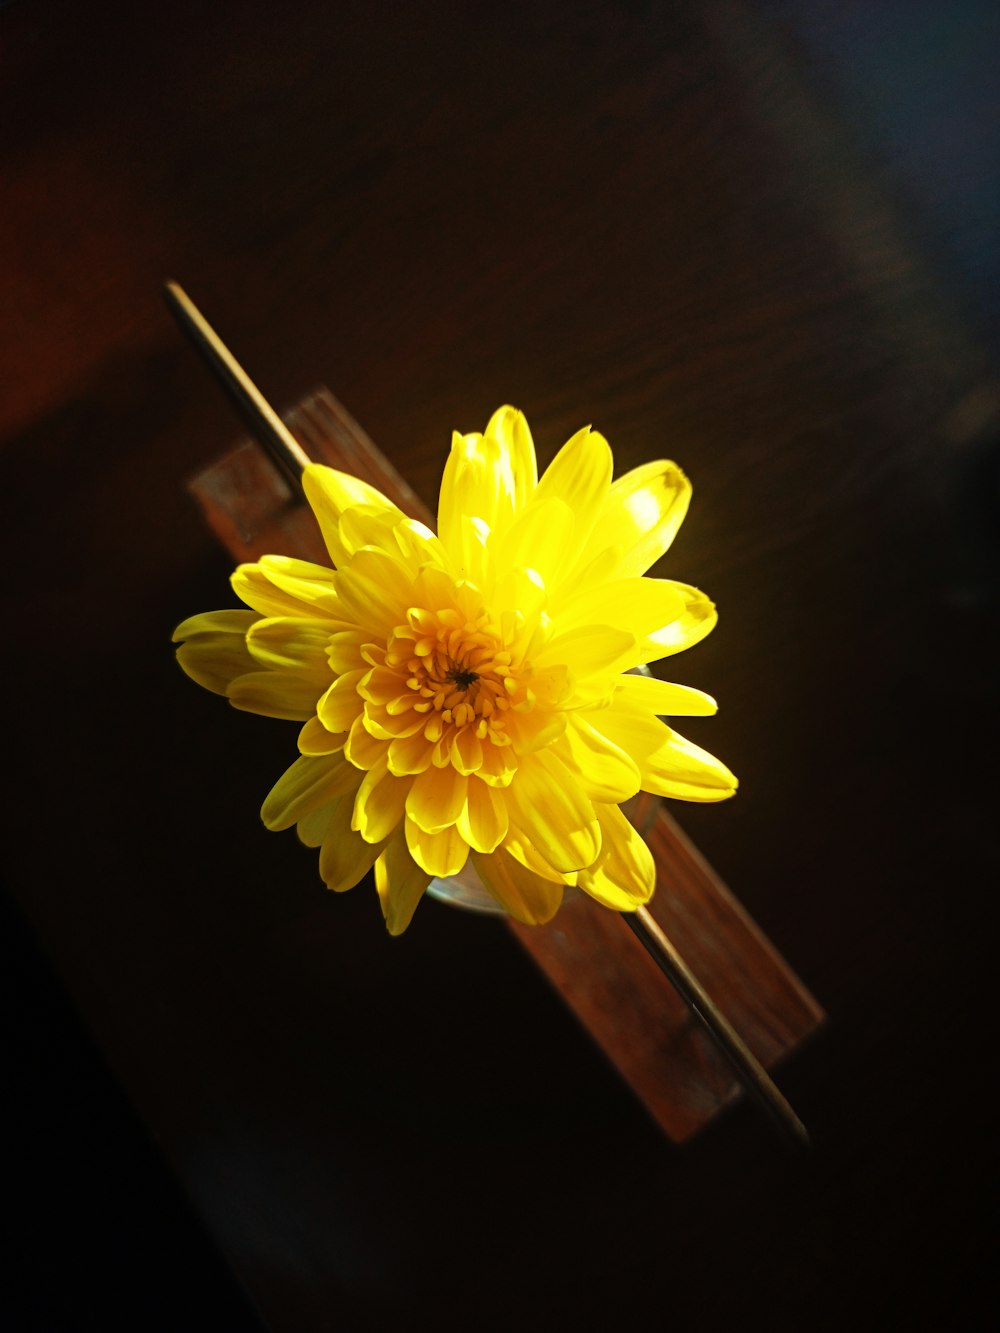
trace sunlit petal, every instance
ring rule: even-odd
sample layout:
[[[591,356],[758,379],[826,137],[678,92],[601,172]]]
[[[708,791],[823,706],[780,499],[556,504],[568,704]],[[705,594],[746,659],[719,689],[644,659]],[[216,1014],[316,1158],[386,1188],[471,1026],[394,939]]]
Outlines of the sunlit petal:
[[[563,761],[550,751],[541,751],[523,759],[509,789],[508,800],[513,818],[535,848],[553,868],[562,872],[575,870],[593,863],[601,849],[600,829],[592,803]]]
[[[655,891],[656,869],[652,854],[646,844],[616,805],[601,805],[596,808],[602,832],[602,852],[593,866],[579,872],[578,886],[605,906],[620,911],[630,911],[649,901]]]
[[[350,554],[343,546],[340,534],[340,517],[346,509],[356,505],[369,506],[376,510],[403,517],[400,511],[384,495],[362,480],[324,465],[313,464],[305,468],[302,479],[306,497],[319,523],[322,534],[334,565],[338,567],[348,559]]]
[[[491,856],[485,856],[473,851],[473,863],[483,882],[509,915],[519,922],[529,925],[540,924],[550,920],[557,912],[563,897],[563,885],[541,876],[528,869],[501,848]]]
[[[646,710],[658,716],[704,716],[714,714],[717,710],[717,703],[711,696],[692,687],[667,682],[653,677],[634,674],[624,674],[615,683],[614,702]]]

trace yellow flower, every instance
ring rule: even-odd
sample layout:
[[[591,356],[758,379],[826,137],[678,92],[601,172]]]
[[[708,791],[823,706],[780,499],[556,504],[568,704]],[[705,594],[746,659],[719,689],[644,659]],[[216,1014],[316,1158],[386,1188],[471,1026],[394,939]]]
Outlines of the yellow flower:
[[[565,885],[575,885],[609,908],[630,911],[651,898],[656,874],[650,852],[618,807],[639,791],[691,801],[717,801],[733,795],[737,781],[723,764],[670,729],[662,716],[713,714],[716,702],[698,690],[638,674],[633,669],[698,643],[716,623],[714,604],[694,586],[642,575],[669,547],[689,504],[690,484],[673,462],[651,462],[612,482],[612,452],[603,436],[585,427],[568,441],[539,480],[528,423],[519,411],[503,406],[481,434],[455,435],[440,487],[437,536],[364,482],[323,465],[308,466],[303,482],[335,569],[276,555],[237,568],[231,584],[248,609],[192,616],[175,630],[180,665],[194,680],[245,710],[302,722],[298,757],[265,799],[261,816],[270,830],[296,826],[302,842],[319,850],[320,874],[332,890],[350,889],[372,868],[389,932],[403,932],[431,879],[456,875],[469,857],[492,895],[519,922],[543,923],[558,911]]]

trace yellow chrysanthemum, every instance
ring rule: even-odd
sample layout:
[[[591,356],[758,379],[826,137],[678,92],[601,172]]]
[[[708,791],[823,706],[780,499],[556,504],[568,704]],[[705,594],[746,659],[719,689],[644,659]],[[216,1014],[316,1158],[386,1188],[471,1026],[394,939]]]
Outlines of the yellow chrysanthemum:
[[[558,910],[565,885],[576,885],[610,909],[633,910],[652,896],[655,874],[651,853],[618,807],[640,791],[691,801],[717,801],[734,794],[737,779],[718,760],[672,731],[662,716],[713,714],[715,701],[698,690],[634,673],[635,668],[698,643],[716,623],[714,604],[694,586],[642,576],[670,545],[689,504],[690,484],[673,462],[650,462],[612,483],[612,454],[604,437],[586,427],[572,436],[539,480],[533,443],[523,413],[503,406],[481,434],[455,435],[441,484],[437,536],[363,481],[322,465],[308,466],[303,482],[335,569],[276,555],[237,568],[231,584],[248,609],[213,612],[187,619],[175,632],[180,666],[199,683],[253,713],[302,721],[298,758],[270,791],[261,813],[269,829],[296,827],[304,844],[319,848],[320,873],[331,890],[350,889],[372,867],[389,932],[402,933],[431,880],[457,874],[470,856],[484,884],[511,916],[526,923],[545,922]]]

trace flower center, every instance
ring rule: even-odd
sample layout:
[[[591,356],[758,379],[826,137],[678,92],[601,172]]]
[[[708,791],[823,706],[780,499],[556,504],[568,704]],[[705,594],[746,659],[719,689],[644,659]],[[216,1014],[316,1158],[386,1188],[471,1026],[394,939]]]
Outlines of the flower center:
[[[453,668],[448,672],[448,676],[461,690],[466,690],[480,678],[476,672],[460,668]]]
[[[416,713],[428,715],[427,738],[436,740],[449,725],[455,729],[473,728],[481,741],[488,738],[501,745],[509,744],[504,715],[521,700],[524,690],[512,665],[512,653],[504,647],[496,630],[485,613],[471,619],[453,607],[432,611],[413,608],[407,614],[407,623],[396,628],[389,637],[384,664],[397,672],[408,706]]]

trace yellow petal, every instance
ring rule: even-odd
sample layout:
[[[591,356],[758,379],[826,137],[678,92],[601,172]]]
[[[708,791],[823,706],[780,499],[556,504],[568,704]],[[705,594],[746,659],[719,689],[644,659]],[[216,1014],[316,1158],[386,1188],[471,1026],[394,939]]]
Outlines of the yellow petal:
[[[643,790],[658,795],[693,801],[706,802],[723,800],[733,795],[738,787],[737,780],[724,764],[706,751],[686,740],[657,718],[623,703],[616,699],[608,709],[586,711],[585,717],[601,734],[606,736],[632,757],[639,766]]]
[[[267,828],[275,831],[287,828],[323,804],[327,804],[346,792],[353,792],[360,781],[358,772],[338,754],[327,756],[299,756],[279,779],[265,799],[261,811],[261,817]]]
[[[257,670],[257,665],[246,646],[246,634],[258,618],[254,611],[233,610],[207,613],[189,618],[174,630],[173,641],[182,643],[176,654],[178,663],[188,676],[201,686],[218,694],[225,694],[236,677]]]
[[[414,780],[412,777],[397,777],[387,772],[384,756],[378,764],[366,773],[357,791],[351,826],[369,842],[382,842],[402,823],[407,797]]]
[[[717,710],[716,701],[710,696],[695,688],[664,681],[654,677],[635,674],[621,675],[615,685],[614,701],[647,711],[659,716],[705,716],[714,714]]]
[[[285,556],[264,555],[256,564],[240,565],[231,577],[232,587],[247,604],[269,616],[300,615],[308,618],[323,617],[335,622],[332,628],[337,627],[342,615],[334,590],[334,572],[326,567]]]
[[[443,569],[447,563],[447,556],[443,545],[435,534],[423,523],[413,519],[405,518],[394,525],[393,536],[397,553],[408,568],[416,568],[428,563]]]
[[[329,668],[335,677],[368,665],[362,651],[371,636],[366,629],[358,628],[338,631],[328,636],[326,655]]]
[[[386,753],[386,745],[384,741],[372,735],[365,725],[366,720],[363,714],[359,714],[353,721],[344,746],[344,753],[349,762],[357,768],[368,770],[375,766]]]
[[[501,793],[475,777],[471,777],[468,782],[466,803],[457,821],[457,830],[475,852],[492,853],[508,834],[508,817],[505,802]]]
[[[344,617],[354,624],[372,631],[369,637],[385,639],[391,630],[404,621],[411,590],[411,574],[399,561],[383,552],[366,547],[356,553],[346,568],[340,569],[332,575]]]
[[[330,633],[328,621],[295,617],[271,617],[257,620],[247,634],[247,646],[259,666],[269,669],[298,670],[315,677],[326,688],[331,674],[327,659],[327,649]]]
[[[431,764],[433,749],[421,730],[411,734],[396,738],[389,743],[388,752],[388,765],[391,772],[398,775],[413,774],[425,771]]]
[[[554,586],[566,576],[580,553],[588,544],[609,492],[613,469],[611,450],[603,436],[585,427],[572,436],[554,458],[538,483],[536,502],[556,497],[569,506],[573,516],[572,535],[563,545],[561,563],[546,581],[549,586]]]
[[[672,542],[686,514],[691,496],[691,485],[681,469],[671,461],[655,461],[633,470],[614,482],[595,532],[601,545],[618,545],[623,552],[621,564],[616,572],[619,577],[643,574],[663,555]]]
[[[388,704],[400,698],[409,700],[421,698],[407,687],[405,680],[398,671],[382,666],[371,668],[362,678],[358,685],[358,692],[365,700],[375,704]]]
[[[645,760],[643,767],[643,789],[654,794],[696,802],[712,802],[724,800],[734,795],[738,787],[738,780],[723,763],[707,751],[672,731],[668,742]]]
[[[343,749],[347,733],[332,733],[325,728],[316,716],[312,716],[299,731],[298,746],[301,755],[316,756],[333,753]]]
[[[650,635],[648,639],[640,646],[644,655],[640,660],[644,662],[650,662],[686,649],[701,641],[714,627],[718,618],[715,606],[707,596],[696,588],[670,580],[669,582],[681,599],[682,609],[675,619]]]
[[[685,612],[685,602],[676,585],[669,581],[649,578],[631,578],[575,588],[571,596],[559,599],[552,607],[553,621],[563,633],[572,626],[595,625],[614,625],[629,632],[638,640],[643,640],[673,623]]]
[[[333,802],[323,804],[299,820],[296,825],[296,833],[302,843],[307,847],[316,848],[321,845],[328,829]]]
[[[407,845],[411,855],[420,867],[430,875],[437,878],[446,878],[459,872],[465,864],[468,857],[469,847],[453,825],[439,833],[430,833],[423,830],[408,816],[404,825]]]
[[[620,911],[630,911],[649,901],[655,889],[656,869],[653,857],[648,847],[616,805],[599,805],[597,811],[602,831],[602,852],[594,866],[580,871],[578,878],[578,886],[605,906]]]
[[[561,872],[573,871],[593,863],[600,851],[600,829],[592,803],[571,771],[552,751],[542,751],[522,758],[507,795],[508,807],[514,821],[534,847],[553,868]]]
[[[328,889],[340,892],[353,888],[372,866],[384,847],[384,843],[370,844],[350,827],[354,801],[352,794],[346,794],[334,803],[331,809],[330,819],[321,847],[319,866],[321,876]]]
[[[534,658],[535,667],[541,669],[557,665],[565,665],[575,678],[584,678],[615,668],[620,669],[620,663],[635,652],[636,642],[635,635],[606,623],[579,626],[556,635],[547,642]]]
[[[556,883],[569,886],[576,886],[579,871],[561,872],[555,869],[540,855],[526,838],[514,826],[510,826],[503,843],[503,848],[528,869],[539,875]]]
[[[343,548],[352,555],[367,544],[394,555],[398,553],[394,533],[399,517],[398,511],[377,508],[368,505],[348,508],[341,515],[339,522],[339,532]],[[341,565],[349,562],[337,562]]]
[[[483,882],[497,900],[513,919],[528,925],[541,924],[553,918],[562,902],[563,885],[542,877],[528,869],[501,848],[490,855],[472,852],[473,862]]]
[[[403,517],[397,507],[372,486],[358,478],[320,464],[312,464],[304,469],[302,481],[306,497],[316,517],[332,560],[337,567],[347,562],[350,553],[343,546],[340,535],[340,517],[345,510],[353,506],[362,505]]]
[[[228,686],[227,695],[232,705],[240,710],[281,719],[303,721],[314,713],[317,701],[323,689],[323,684],[300,672],[258,670],[238,677]]]
[[[524,415],[509,406],[495,412],[484,434],[453,435],[451,451],[442,476],[438,509],[438,535],[453,560],[459,554],[463,543],[461,528],[463,519],[470,518],[482,520],[496,537],[501,537],[534,490],[537,474],[534,448]]]
[[[458,772],[467,776],[477,772],[483,765],[483,745],[472,725],[460,729],[452,742],[450,754],[452,763]]]
[[[432,877],[414,861],[408,850],[404,829],[399,829],[387,843],[384,850],[375,863],[375,882],[388,932],[395,936],[403,933],[409,925],[415,910]]]
[[[589,724],[583,716],[571,715],[559,748],[560,757],[566,761],[587,795],[595,802],[618,803],[629,799],[640,790],[640,769],[628,754]]]
[[[528,754],[551,745],[563,735],[567,725],[567,713],[560,711],[547,713],[538,708],[524,713],[510,712],[506,715],[505,724],[511,738],[512,744],[518,755]]]
[[[568,545],[573,529],[573,516],[567,504],[557,497],[543,501],[534,501],[516,517],[503,537],[489,544],[494,558],[500,569],[531,569],[537,572],[546,587],[555,582],[558,574],[565,566]]]
[[[199,636],[209,634],[224,634],[242,638],[259,617],[252,612],[241,609],[228,609],[197,614],[186,619],[173,631],[172,642],[181,642]]]
[[[524,413],[509,405],[504,405],[495,411],[488,422],[485,433],[499,442],[504,451],[512,481],[515,512],[521,509],[530,499],[537,484],[537,460],[532,438]]]
[[[342,732],[349,731],[355,719],[362,711],[364,702],[358,692],[358,684],[367,673],[363,670],[355,670],[338,677],[329,687],[316,704],[316,711],[323,725],[331,732]]]
[[[432,765],[415,777],[406,800],[406,812],[409,818],[425,832],[437,833],[455,824],[464,809],[469,779],[451,766],[440,768]]]

